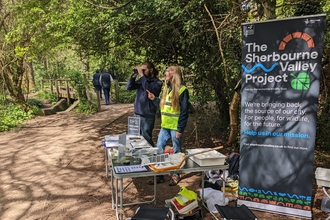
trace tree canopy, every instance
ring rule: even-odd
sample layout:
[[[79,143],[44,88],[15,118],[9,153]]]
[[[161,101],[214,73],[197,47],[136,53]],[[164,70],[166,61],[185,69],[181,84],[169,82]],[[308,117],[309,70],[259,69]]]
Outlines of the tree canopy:
[[[5,0],[0,3],[1,17],[0,35],[1,51],[0,64],[2,69],[0,80],[2,87],[2,92],[7,91],[18,102],[24,104],[25,81],[33,80],[33,72],[40,77],[48,77],[52,78],[65,77],[66,71],[73,70],[89,74],[98,68],[107,67],[120,79],[125,80],[131,72],[131,68],[145,60],[151,60],[157,65],[161,72],[165,70],[165,66],[171,63],[176,63],[183,67],[185,75],[194,75],[191,81],[198,102],[203,104],[213,100],[217,105],[217,120],[219,129],[228,130],[229,126],[229,108],[235,87],[241,78],[240,68],[241,58],[241,24],[246,22],[322,13],[326,13],[329,21],[330,0],[300,0],[296,1],[270,0],[225,0],[221,1],[211,0],[138,0],[26,0],[22,1],[10,0]],[[328,31],[325,38],[321,100],[321,109],[329,111],[328,90],[330,37]]]

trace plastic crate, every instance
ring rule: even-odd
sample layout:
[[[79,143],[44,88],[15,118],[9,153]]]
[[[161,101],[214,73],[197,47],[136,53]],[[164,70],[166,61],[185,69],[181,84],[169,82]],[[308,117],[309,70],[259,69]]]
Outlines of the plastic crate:
[[[317,169],[316,167],[315,176],[316,179],[317,185],[326,187],[330,187],[330,169],[329,169],[318,167]]]
[[[190,158],[200,166],[204,166],[223,165],[225,162],[226,156],[222,154],[215,150],[211,150],[213,151],[210,151],[192,156]],[[202,151],[209,150],[211,149],[209,148],[198,148],[194,149],[188,149],[187,151],[189,157],[190,154],[194,154]]]

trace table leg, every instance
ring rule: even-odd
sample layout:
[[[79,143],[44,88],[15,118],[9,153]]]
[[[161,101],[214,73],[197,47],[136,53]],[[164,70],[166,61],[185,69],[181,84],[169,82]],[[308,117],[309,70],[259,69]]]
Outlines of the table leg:
[[[154,204],[156,204],[156,193],[157,189],[156,191],[157,185],[157,179],[155,175],[154,178]]]
[[[111,197],[112,205],[112,209],[114,209],[114,204],[115,206],[114,201],[114,181],[112,173],[111,172],[111,177],[110,175],[111,181]]]
[[[124,192],[123,187],[123,179],[120,179],[120,220],[123,220],[123,210],[124,212],[123,207],[123,190]]]
[[[106,174],[107,179],[108,177],[108,157],[107,148],[103,148],[105,149],[105,162]]]
[[[115,200],[116,214],[117,220],[119,219],[118,203],[118,179],[116,179],[116,185],[115,196]]]

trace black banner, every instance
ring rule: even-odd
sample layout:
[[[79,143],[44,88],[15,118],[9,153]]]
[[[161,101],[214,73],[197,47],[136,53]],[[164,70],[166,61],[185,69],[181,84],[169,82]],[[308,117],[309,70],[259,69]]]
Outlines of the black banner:
[[[319,92],[319,82],[321,74],[321,61],[323,49],[323,40],[325,25],[325,15],[315,15],[296,18],[284,19],[242,24],[242,88],[241,113],[240,172],[238,205],[244,204],[252,208],[290,215],[306,217],[311,217],[313,171],[316,124],[317,104]]]

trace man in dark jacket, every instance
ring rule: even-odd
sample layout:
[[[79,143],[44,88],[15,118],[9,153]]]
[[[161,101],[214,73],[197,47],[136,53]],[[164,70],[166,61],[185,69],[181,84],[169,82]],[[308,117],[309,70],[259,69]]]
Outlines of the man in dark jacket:
[[[99,70],[96,70],[96,72],[93,76],[92,82],[95,89],[98,94],[99,92],[99,96],[102,100],[102,87],[100,83],[100,75],[101,75]]]
[[[104,68],[103,72],[100,77],[100,83],[102,87],[103,90],[106,103],[106,105],[109,105],[110,103],[110,96],[111,82],[113,79],[110,73],[109,73],[107,68]]]
[[[149,142],[151,146],[155,147],[152,137],[152,132],[154,127],[155,117],[158,107],[148,98],[148,94],[146,90],[150,91],[157,97],[159,96],[162,86],[162,82],[157,78],[158,72],[153,63],[146,61],[140,66],[135,67],[133,74],[127,83],[126,88],[128,90],[137,90],[134,105],[134,113],[136,116],[140,116],[140,130],[143,137]],[[136,78],[138,76],[140,77],[137,81]]]

